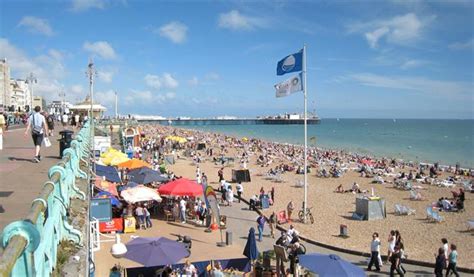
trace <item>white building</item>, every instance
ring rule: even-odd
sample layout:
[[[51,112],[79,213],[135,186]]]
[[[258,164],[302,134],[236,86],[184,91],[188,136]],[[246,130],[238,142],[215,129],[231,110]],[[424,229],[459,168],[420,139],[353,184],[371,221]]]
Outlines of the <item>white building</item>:
[[[0,60],[0,110],[7,110],[10,105],[11,105],[10,100],[11,96],[10,95],[11,92],[10,87],[10,69],[7,63],[7,62],[6,58]]]
[[[65,102],[56,100],[54,101],[52,101],[47,107],[47,111],[51,114],[63,114],[64,112],[68,114],[70,109],[73,105],[70,102],[64,101]]]
[[[13,107],[14,111],[23,112],[31,110],[32,101],[30,88],[28,84],[25,80],[19,79],[11,79],[10,84],[10,89],[11,93],[10,98],[10,105],[8,105]]]

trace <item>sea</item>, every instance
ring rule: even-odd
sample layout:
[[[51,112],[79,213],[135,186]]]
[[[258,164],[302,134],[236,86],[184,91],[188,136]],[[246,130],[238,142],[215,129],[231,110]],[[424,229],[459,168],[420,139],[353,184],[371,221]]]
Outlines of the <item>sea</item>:
[[[438,162],[443,165],[454,165],[458,163],[463,167],[474,168],[474,120],[412,119],[322,119],[319,125],[308,125],[308,145],[329,149],[344,150],[349,152],[378,157],[387,157],[411,161],[431,163]],[[203,126],[179,126],[183,128],[213,132],[239,137],[258,138],[275,142],[297,144],[304,145],[304,125],[207,125]]]

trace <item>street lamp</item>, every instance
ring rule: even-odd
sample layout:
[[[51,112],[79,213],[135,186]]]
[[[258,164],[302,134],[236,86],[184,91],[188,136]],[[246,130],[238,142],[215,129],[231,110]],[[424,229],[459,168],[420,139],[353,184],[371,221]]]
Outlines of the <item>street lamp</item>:
[[[61,88],[61,89],[59,93],[59,97],[61,97],[61,110],[60,114],[63,114],[65,111],[65,97],[66,95],[64,89],[65,88]]]
[[[31,72],[26,78],[26,83],[28,83],[30,87],[30,104],[29,102],[30,112],[33,108],[32,106],[33,104],[33,95],[34,97],[33,90],[33,84],[38,82],[37,81],[36,76]]]
[[[97,75],[97,72],[94,66],[93,60],[91,59],[90,58],[88,66],[88,70],[86,71],[86,75],[89,79],[89,83],[90,101],[90,112],[89,116],[90,124],[91,147],[92,149],[93,159],[95,159],[94,133],[94,129],[93,108],[93,99],[94,101],[93,94],[93,88],[94,80]]]

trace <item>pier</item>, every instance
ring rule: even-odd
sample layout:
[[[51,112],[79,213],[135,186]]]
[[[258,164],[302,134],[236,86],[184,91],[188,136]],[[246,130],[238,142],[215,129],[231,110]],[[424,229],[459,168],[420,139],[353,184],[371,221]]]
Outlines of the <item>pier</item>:
[[[136,120],[139,122],[148,123],[157,123],[161,125],[170,126],[196,126],[219,125],[300,125],[304,124],[304,119],[296,119],[274,118],[231,118],[227,119],[213,118],[204,118],[184,119],[180,118],[166,119],[155,119],[141,118]],[[321,123],[319,118],[308,118],[306,123],[312,125]]]

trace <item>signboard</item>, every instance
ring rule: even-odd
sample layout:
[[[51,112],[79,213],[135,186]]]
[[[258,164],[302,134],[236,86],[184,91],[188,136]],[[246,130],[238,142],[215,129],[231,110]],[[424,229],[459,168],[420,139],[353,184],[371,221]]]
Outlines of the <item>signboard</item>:
[[[122,232],[123,230],[123,219],[121,218],[114,218],[110,221],[106,222],[100,222],[99,225],[99,230],[101,233],[114,232]]]
[[[108,222],[112,220],[112,208],[111,199],[109,198],[99,198],[95,199],[91,199],[90,204],[90,219],[91,219],[95,218],[101,222]]]

